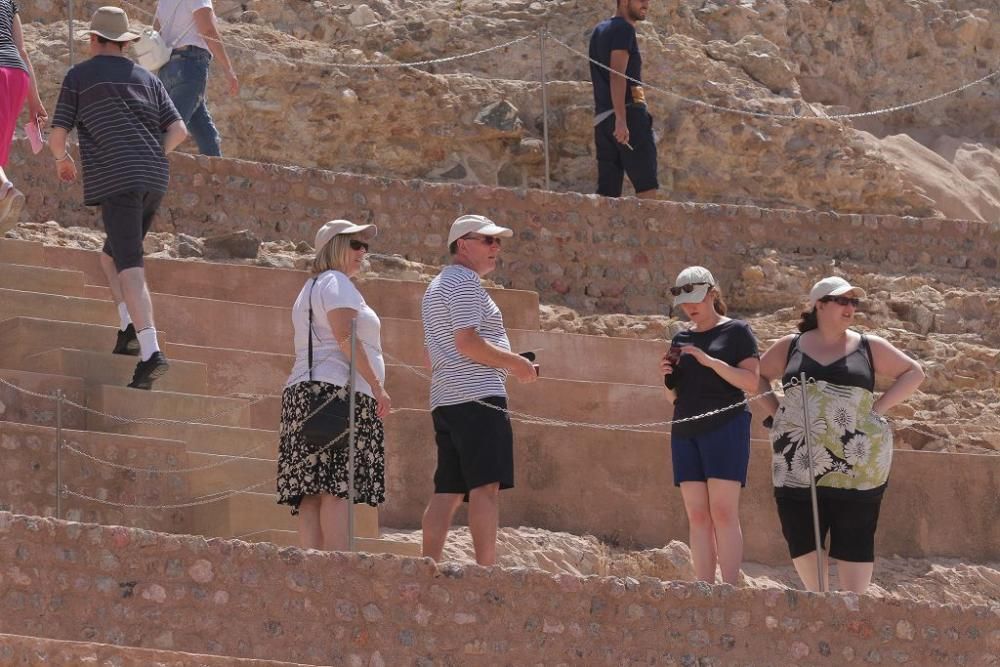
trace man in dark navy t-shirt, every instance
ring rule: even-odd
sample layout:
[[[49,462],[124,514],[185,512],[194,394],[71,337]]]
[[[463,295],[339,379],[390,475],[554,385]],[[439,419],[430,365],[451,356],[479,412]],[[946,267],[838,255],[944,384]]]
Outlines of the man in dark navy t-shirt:
[[[160,80],[124,56],[125,47],[140,36],[131,30],[126,12],[116,7],[101,7],[95,12],[88,32],[92,58],[70,69],[63,82],[52,125],[49,143],[60,179],[69,182],[77,178],[76,164],[67,149],[67,134],[75,128],[78,132],[84,184],[84,204],[100,207],[107,238],[100,261],[119,311],[120,327],[113,353],[141,356],[129,387],[148,390],[168,369],[168,362],[159,348],[153,317],[153,309],[143,269],[143,241],[167,188],[170,173],[166,155],[187,137],[186,128]]]
[[[636,38],[635,23],[646,19],[650,0],[617,0],[617,10],[615,16],[600,23],[594,30],[590,41],[589,56],[593,61],[590,66],[595,102],[594,132],[598,171],[597,194],[615,197],[621,196],[624,176],[627,172],[637,195],[644,198],[654,198],[658,189],[656,148],[652,128],[652,118],[647,109],[641,83],[641,59]]]

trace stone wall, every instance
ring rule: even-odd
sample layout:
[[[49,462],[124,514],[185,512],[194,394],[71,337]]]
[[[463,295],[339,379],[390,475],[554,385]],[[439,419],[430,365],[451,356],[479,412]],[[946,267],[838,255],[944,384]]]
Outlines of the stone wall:
[[[534,570],[434,564],[428,560],[303,551],[269,545],[173,536],[132,529],[112,528],[0,513],[0,632],[230,656],[334,665],[659,664],[667,665],[828,664],[862,663],[995,665],[1000,646],[997,610],[877,599],[849,594],[816,595],[789,591],[746,589],[653,579],[554,576]]]
[[[766,249],[834,259],[847,258],[898,267],[914,272],[962,269],[984,277],[995,277],[1000,255],[1000,224],[935,219],[768,210],[755,207],[607,199],[595,196],[387,179],[242,161],[176,155],[172,157],[172,184],[156,228],[202,236],[247,228],[265,240],[286,239],[312,242],[316,228],[329,218],[342,217],[380,225],[375,251],[404,254],[409,259],[435,264],[447,262],[446,235],[451,221],[464,211],[484,214],[516,230],[516,237],[505,246],[502,264],[492,277],[508,287],[537,291],[542,302],[563,303],[585,311],[645,313],[662,312],[669,302],[667,290],[678,270],[691,263],[708,265],[725,288]],[[12,153],[11,169],[28,198],[22,219],[56,220],[65,225],[99,226],[97,211],[83,207],[80,184],[64,185],[56,180],[50,155],[31,156],[22,139]]]
[[[0,509],[31,515],[56,516],[56,429],[9,422],[0,422],[0,472]],[[64,449],[62,455],[62,482],[69,489],[88,496],[116,503],[135,505],[168,505],[184,503],[189,500],[188,484],[184,476],[115,468]],[[180,467],[187,458],[183,442],[63,429],[64,444],[100,459],[136,469],[167,470]],[[113,525],[135,526],[179,533],[190,532],[190,513],[183,509],[128,509],[82,499],[64,494],[62,502],[63,515],[66,519]]]

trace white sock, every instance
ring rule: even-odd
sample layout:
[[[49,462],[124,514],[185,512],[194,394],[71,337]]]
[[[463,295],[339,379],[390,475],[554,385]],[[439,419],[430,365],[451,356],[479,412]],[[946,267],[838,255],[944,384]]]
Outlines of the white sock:
[[[120,318],[120,330],[124,331],[132,321],[130,316],[128,312],[126,304],[123,301],[117,304],[118,313]]]
[[[147,327],[137,332],[137,336],[140,347],[141,357],[141,361],[146,361],[156,352],[160,351],[157,339],[157,334],[155,328],[151,327]]]

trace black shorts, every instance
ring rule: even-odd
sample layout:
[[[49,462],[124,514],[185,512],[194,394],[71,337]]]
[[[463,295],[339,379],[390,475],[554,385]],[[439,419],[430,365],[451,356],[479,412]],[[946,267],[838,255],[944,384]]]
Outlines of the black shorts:
[[[615,118],[613,114],[594,127],[596,155],[598,166],[598,177],[597,194],[612,197],[619,197],[622,193],[624,173],[628,175],[636,193],[659,189],[657,174],[657,155],[652,125],[654,120],[644,105],[628,105],[626,109],[626,120],[630,136],[629,143],[633,149],[618,143],[614,136]]]
[[[482,486],[499,482],[501,490],[514,487],[513,452],[513,435],[508,414],[476,402],[466,402],[461,404],[435,407],[432,412],[438,456],[437,468],[434,477],[435,493],[450,494],[464,494],[467,502],[469,490]],[[479,400],[506,410],[507,402],[505,397],[493,396]]]
[[[875,535],[881,504],[881,495],[857,499],[849,499],[821,495],[818,499],[818,506],[821,540],[824,545],[829,534],[829,557],[840,561],[864,563],[874,562]],[[813,526],[812,507],[809,496],[802,497],[776,497],[778,512],[784,536],[788,545],[791,558],[797,558],[815,551],[815,539]]]
[[[132,190],[107,197],[100,202],[102,217],[107,237],[102,251],[113,258],[116,268],[120,272],[126,269],[143,267],[143,241],[151,226],[153,220],[163,198],[163,193],[138,190]]]

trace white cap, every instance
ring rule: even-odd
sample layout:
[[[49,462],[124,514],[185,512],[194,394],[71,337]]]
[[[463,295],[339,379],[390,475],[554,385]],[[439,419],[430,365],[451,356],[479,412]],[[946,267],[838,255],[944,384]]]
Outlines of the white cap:
[[[691,284],[695,286],[691,292],[684,292],[674,297],[674,306],[686,303],[699,303],[704,300],[709,290],[717,284],[709,269],[699,266],[690,266],[680,272],[675,282],[676,288]]]
[[[472,215],[471,214],[461,216],[455,220],[451,227],[448,238],[448,244],[449,246],[456,240],[470,233],[478,233],[485,236],[509,238],[513,236],[513,232],[511,229],[499,226],[489,219],[480,215]]]
[[[823,279],[816,283],[812,288],[809,294],[809,307],[815,306],[816,302],[827,296],[837,296],[849,294],[859,298],[866,298],[866,293],[863,289],[853,286],[845,279],[837,276],[832,276]]]
[[[335,236],[343,234],[362,234],[363,238],[370,239],[376,236],[377,232],[377,227],[373,224],[358,225],[346,220],[337,219],[329,221],[323,224],[319,229],[316,234],[314,247],[317,253]]]

